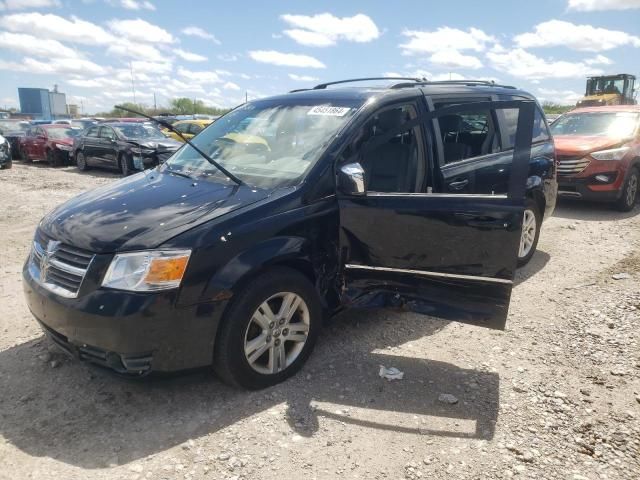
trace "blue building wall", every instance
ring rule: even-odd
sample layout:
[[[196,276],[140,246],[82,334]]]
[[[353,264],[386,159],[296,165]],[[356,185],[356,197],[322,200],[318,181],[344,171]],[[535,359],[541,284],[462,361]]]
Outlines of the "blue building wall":
[[[29,115],[37,119],[43,119],[47,120],[52,118],[52,115],[50,103],[49,92],[47,89],[31,88],[18,88],[21,113]]]

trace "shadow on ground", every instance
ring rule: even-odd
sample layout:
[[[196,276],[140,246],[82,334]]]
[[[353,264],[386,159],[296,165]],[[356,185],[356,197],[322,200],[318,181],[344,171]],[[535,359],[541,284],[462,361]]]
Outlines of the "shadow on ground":
[[[517,269],[514,279],[514,285],[516,286],[532,278],[545,267],[551,258],[549,254],[541,250],[537,250],[526,265]]]
[[[100,468],[127,463],[217,431],[277,405],[286,404],[286,417],[291,429],[301,435],[312,436],[318,433],[320,423],[332,419],[361,426],[365,429],[386,429],[408,434],[491,439],[494,433],[499,401],[499,376],[495,373],[464,369],[452,364],[425,359],[377,352],[434,334],[446,326],[447,322],[407,313],[353,311],[341,315],[326,328],[308,365],[292,379],[276,387],[256,392],[234,390],[222,384],[207,372],[141,381],[127,381],[75,361],[65,361],[55,369],[38,358],[47,349],[48,341],[43,338],[0,352],[0,434],[10,443],[31,456],[47,457],[85,468]],[[378,377],[379,365],[395,366],[406,373],[404,380],[391,383]],[[461,399],[455,406],[438,402],[438,393],[453,393]],[[358,415],[341,415],[343,407],[357,411]],[[462,423],[471,425],[465,432],[454,426]]]
[[[20,164],[23,168],[30,169],[38,169],[42,168],[47,169],[51,169],[81,176],[87,176],[101,178],[117,179],[122,177],[118,169],[107,169],[91,168],[84,171],[79,170],[74,164],[71,164],[58,167],[54,167],[45,161],[38,161],[26,162],[22,160],[18,161],[14,160],[14,164]]]
[[[640,206],[637,205],[631,212],[619,212],[612,204],[606,203],[591,202],[568,199],[562,199],[557,203],[553,216],[561,218],[585,221],[611,221],[620,220],[633,217],[640,214]]]

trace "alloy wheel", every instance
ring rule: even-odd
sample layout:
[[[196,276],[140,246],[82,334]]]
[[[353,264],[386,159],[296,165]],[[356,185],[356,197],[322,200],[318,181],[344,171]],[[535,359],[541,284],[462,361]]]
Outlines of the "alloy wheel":
[[[519,251],[518,258],[524,258],[529,254],[534,244],[537,230],[536,217],[534,211],[530,209],[525,209],[524,213]]]
[[[290,292],[281,292],[272,296],[263,302],[252,315],[244,337],[244,352],[246,360],[253,370],[262,374],[275,374],[284,370],[292,364],[301,353],[308,338],[310,327],[310,317],[309,308],[301,296]]]

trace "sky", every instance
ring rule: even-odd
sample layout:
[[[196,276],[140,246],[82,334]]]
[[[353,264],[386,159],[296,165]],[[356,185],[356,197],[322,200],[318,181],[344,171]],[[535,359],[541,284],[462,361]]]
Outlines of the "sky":
[[[166,105],[174,97],[196,98],[211,106],[232,107],[248,99],[269,96],[331,80],[373,76],[420,76],[431,80],[452,79],[489,79],[528,90],[542,102],[573,103],[583,94],[586,76],[607,73],[629,73],[640,76],[640,0],[494,0],[490,1],[370,0],[327,1],[249,0],[0,0],[0,107],[18,107],[17,87],[57,88],[67,94],[68,103],[82,104],[83,113],[110,110],[116,103],[134,101],[147,105]]]

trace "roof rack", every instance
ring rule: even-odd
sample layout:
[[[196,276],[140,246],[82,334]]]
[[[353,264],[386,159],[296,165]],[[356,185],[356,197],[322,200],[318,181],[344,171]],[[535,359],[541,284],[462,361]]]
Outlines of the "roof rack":
[[[377,80],[405,80],[403,81],[418,83],[423,82],[427,79],[422,78],[406,77],[370,77],[366,78],[359,78],[343,80],[319,84],[312,88],[315,90],[325,89],[329,86],[339,84],[359,82]]]
[[[517,87],[506,85],[498,84],[492,81],[480,80],[446,80],[442,81],[422,81],[410,83],[406,82],[395,84],[389,88],[394,89],[406,88],[425,85],[463,85],[472,86],[481,85],[514,89]]]

